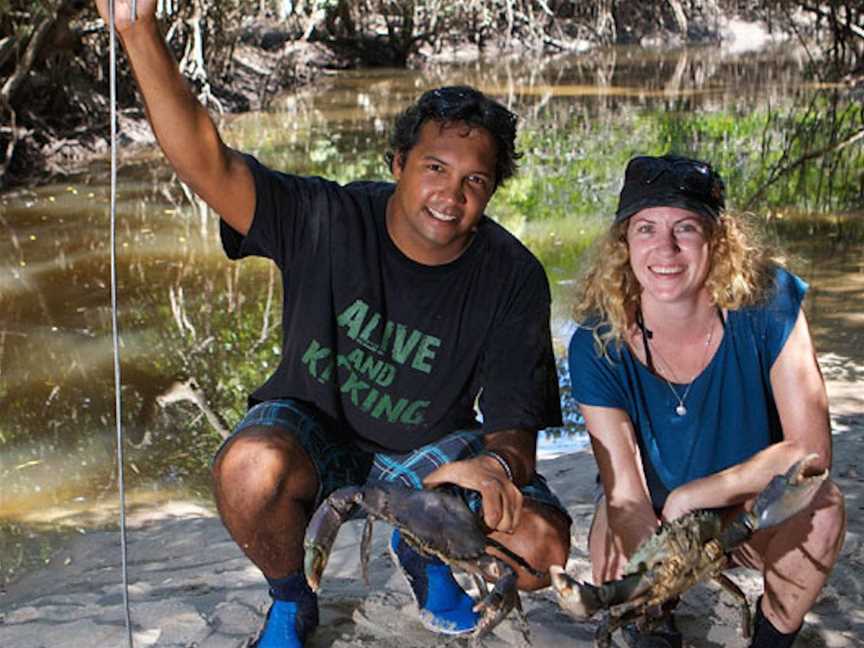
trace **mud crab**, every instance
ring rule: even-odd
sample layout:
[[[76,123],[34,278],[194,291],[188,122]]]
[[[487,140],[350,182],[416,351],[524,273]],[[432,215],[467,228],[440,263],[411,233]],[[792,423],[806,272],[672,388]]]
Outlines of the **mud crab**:
[[[670,523],[665,523],[638,547],[625,567],[622,578],[597,586],[577,581],[557,566],[550,568],[551,579],[561,607],[579,620],[586,620],[601,610],[608,610],[608,616],[599,626],[595,635],[595,645],[601,648],[609,647],[612,633],[621,626],[634,621],[649,629],[654,618],[650,613],[704,579],[713,579],[741,603],[744,636],[749,636],[750,612],[746,597],[737,585],[721,572],[727,565],[730,552],[753,535],[755,531],[776,526],[807,507],[827,476],[827,471],[812,477],[804,477],[805,469],[818,455],[809,455],[791,466],[785,474],[775,476],[764,490],[758,495],[751,511],[741,513],[725,526],[719,515],[708,511],[690,513]]]
[[[304,541],[306,578],[313,591],[317,591],[334,541],[341,525],[358,512],[366,514],[366,523],[361,542],[361,564],[364,578],[368,584],[367,568],[370,551],[372,519],[379,519],[398,529],[406,541],[420,553],[438,558],[450,565],[473,575],[485,596],[474,609],[480,613],[480,619],[473,635],[475,641],[487,634],[506,617],[511,610],[520,606],[516,584],[518,575],[510,565],[486,552],[487,547],[493,547],[536,576],[544,576],[522,558],[486,535],[480,521],[457,495],[444,490],[416,490],[388,483],[380,482],[357,487],[351,486],[334,491],[316,510],[307,528]],[[491,592],[487,591],[483,577],[495,582]]]

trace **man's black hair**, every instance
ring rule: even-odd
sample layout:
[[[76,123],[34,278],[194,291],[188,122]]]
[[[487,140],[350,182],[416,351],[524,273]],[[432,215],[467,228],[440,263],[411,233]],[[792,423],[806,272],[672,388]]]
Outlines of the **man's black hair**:
[[[430,119],[443,124],[463,122],[472,127],[482,127],[491,134],[496,144],[495,188],[499,186],[516,172],[516,162],[522,155],[514,149],[518,117],[502,105],[474,88],[466,86],[449,86],[427,91],[411,106],[398,116],[389,143],[390,149],[384,156],[391,169],[395,158],[403,163],[409,152],[417,143],[422,125]]]

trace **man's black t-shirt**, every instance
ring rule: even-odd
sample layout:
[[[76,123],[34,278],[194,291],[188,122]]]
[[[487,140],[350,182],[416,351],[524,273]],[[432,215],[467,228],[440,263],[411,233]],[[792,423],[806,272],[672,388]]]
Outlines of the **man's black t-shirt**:
[[[273,259],[283,273],[283,357],[273,376],[250,396],[250,404],[278,398],[294,398],[314,404],[365,448],[404,453],[459,429],[480,428],[473,409],[478,394],[484,432],[516,428],[533,430],[561,424],[558,386],[549,330],[550,293],[543,267],[517,239],[484,215],[470,244],[459,258],[442,266],[426,266],[408,259],[392,242],[385,226],[386,204],[395,186],[389,183],[358,182],[343,186],[318,178],[305,178],[272,171],[248,157],[256,188],[256,211],[246,238],[221,222],[222,245],[230,259],[256,255]]]

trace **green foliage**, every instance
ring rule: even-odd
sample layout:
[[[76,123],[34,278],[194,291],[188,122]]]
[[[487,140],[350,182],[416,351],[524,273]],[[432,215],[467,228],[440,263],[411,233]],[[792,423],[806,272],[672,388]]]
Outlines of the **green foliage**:
[[[614,124],[602,125],[599,129],[575,120],[559,127],[527,126],[520,137],[520,144],[525,155],[518,176],[500,189],[493,206],[505,221],[512,222],[520,217],[530,221],[545,220],[575,216],[596,218],[611,213],[620,183],[620,170],[624,168],[628,156],[627,151],[609,144],[625,139],[625,132]]]
[[[834,100],[832,93],[821,93],[811,108],[792,97],[779,107],[736,105],[724,108],[696,110],[682,106],[671,109],[653,106],[601,115],[587,113],[579,105],[550,107],[527,119],[521,127],[518,148],[524,153],[517,174],[497,190],[488,212],[526,242],[542,259],[553,276],[559,267],[572,272],[583,249],[606,224],[614,211],[626,163],[633,155],[673,152],[708,160],[721,171],[727,185],[727,202],[732,209],[743,209],[784,155],[793,158],[842,136],[831,130],[838,122],[829,118]],[[324,132],[317,129],[286,141],[268,143],[257,152],[274,167],[327,177],[343,182],[359,179],[385,179],[390,176],[381,156],[382,137],[373,137],[350,130]],[[845,171],[835,174],[831,192],[817,189],[826,182],[824,166],[817,161],[806,164],[800,171],[770,185],[752,208],[759,212],[789,208],[828,211],[859,208],[864,202],[861,185],[862,146],[841,151],[832,164]],[[863,120],[861,106],[843,102],[835,106],[844,116],[844,134],[854,130]]]
[[[641,127],[658,127],[657,150],[677,152],[711,161],[723,174],[727,187],[727,201],[733,208],[762,210],[783,207],[817,211],[846,210],[860,208],[862,204],[861,170],[864,166],[864,150],[859,146],[831,151],[832,147],[864,127],[864,112],[860,103],[840,99],[836,93],[818,93],[804,106],[790,101],[777,112],[765,107],[747,111],[741,109],[643,114]]]
[[[766,112],[762,109],[744,111],[734,109],[722,111],[653,112],[643,116],[643,120],[650,120],[657,135],[656,152],[672,152],[710,161],[723,175],[727,189],[727,205],[742,205],[745,198],[755,192],[758,175],[757,165],[761,164],[759,144],[766,125]]]
[[[680,112],[650,108],[631,114],[618,114],[613,121],[600,124],[574,120],[557,127],[527,125],[520,139],[526,157],[519,175],[499,190],[494,202],[495,210],[507,223],[574,218],[585,219],[608,217],[614,210],[626,162],[632,155],[673,152],[710,161],[722,174],[727,184],[727,203],[733,208],[743,208],[767,180],[772,168],[825,147],[864,126],[864,112],[859,104],[849,103],[842,106],[844,125],[838,132],[836,121],[829,117],[830,96],[819,96],[815,107],[804,114],[793,103],[778,114],[762,107],[748,112],[737,108]],[[862,146],[840,150],[826,162],[816,160],[771,184],[763,193],[754,208],[761,210],[789,207],[819,211],[856,209],[864,204],[861,184]]]

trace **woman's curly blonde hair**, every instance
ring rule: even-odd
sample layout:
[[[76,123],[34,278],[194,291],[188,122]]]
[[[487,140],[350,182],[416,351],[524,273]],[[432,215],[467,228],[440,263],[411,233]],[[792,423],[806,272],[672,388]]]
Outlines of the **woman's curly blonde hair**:
[[[606,356],[610,344],[621,347],[628,331],[634,326],[640,306],[641,287],[629,263],[629,249],[626,237],[629,219],[611,227],[595,244],[577,298],[574,313],[577,322],[592,328],[599,355]],[[733,310],[759,302],[771,282],[773,267],[782,262],[780,258],[770,253],[752,227],[743,217],[723,212],[716,221],[706,218],[710,259],[710,267],[706,287],[714,303],[721,308]]]

